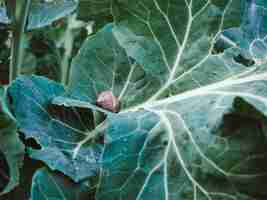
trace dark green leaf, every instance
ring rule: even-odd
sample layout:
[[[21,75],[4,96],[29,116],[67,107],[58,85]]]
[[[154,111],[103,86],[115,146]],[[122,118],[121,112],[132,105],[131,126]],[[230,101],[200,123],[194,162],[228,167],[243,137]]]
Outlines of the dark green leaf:
[[[266,157],[265,153],[266,147],[266,104],[267,100],[266,79],[266,65],[261,63],[244,64],[236,59],[243,51],[237,45],[219,54],[212,54],[217,37],[225,28],[240,26],[241,6],[239,1],[174,1],[164,2],[155,0],[123,1],[117,1],[118,12],[114,13],[116,24],[107,26],[87,40],[73,63],[71,77],[70,92],[81,101],[88,101],[93,104],[101,91],[110,90],[120,99],[122,106],[121,115],[109,115],[109,127],[106,139],[101,180],[96,198],[100,200],[105,199],[128,199],[132,200],[143,199],[201,199],[215,200],[230,199],[266,199],[266,193],[262,186],[266,179]]]
[[[117,16],[115,25],[107,25],[100,31],[86,41],[78,55],[73,61],[70,82],[70,92],[77,96],[82,95],[81,99],[95,103],[96,98],[99,93],[106,90],[112,90],[113,94],[119,98],[122,109],[130,107],[165,96],[181,92],[218,81],[223,80],[232,75],[228,68],[222,63],[221,56],[213,56],[211,55],[216,36],[220,32],[222,28],[232,26],[240,22],[238,18],[233,19],[229,17],[231,13],[236,13],[240,7],[239,3],[229,1],[217,2],[213,4],[205,2],[197,3],[192,4],[192,9],[190,12],[185,2],[180,2],[172,1],[169,7],[156,1],[143,1],[138,0],[139,3],[124,1],[117,5],[121,14]],[[234,74],[246,70],[244,66],[239,65],[232,62]],[[224,55],[229,63],[233,57],[232,52]],[[216,64],[216,72],[209,69]],[[206,74],[205,78],[202,74]]]
[[[113,25],[109,24],[96,34],[88,39],[84,44],[72,64],[70,79],[69,90],[73,97],[88,101],[95,104],[98,94],[104,91],[111,90],[115,96],[117,96],[121,105],[121,109],[141,103],[148,99],[153,94],[156,92],[160,85],[161,81],[156,78],[152,74],[146,73],[144,69],[132,59],[126,55],[124,49],[120,47],[118,43],[112,34]]]

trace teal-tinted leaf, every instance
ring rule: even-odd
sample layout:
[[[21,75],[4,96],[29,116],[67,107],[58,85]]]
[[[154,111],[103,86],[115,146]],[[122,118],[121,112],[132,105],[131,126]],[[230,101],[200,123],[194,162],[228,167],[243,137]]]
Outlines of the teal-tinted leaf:
[[[163,199],[239,199],[243,200],[261,197],[266,198],[266,194],[260,183],[266,179],[266,166],[261,164],[266,162],[265,151],[266,147],[264,127],[266,120],[266,104],[267,100],[266,81],[266,65],[259,63],[245,65],[236,61],[242,50],[233,47],[217,55],[212,54],[214,45],[218,35],[226,28],[240,24],[239,19],[231,19],[234,15],[229,14],[239,6],[235,1],[172,1],[167,2],[145,1],[121,1],[120,12],[115,25],[109,25],[88,40],[73,63],[71,77],[70,91],[77,91],[76,98],[93,103],[98,93],[105,90],[112,90],[115,95],[120,97],[121,91],[126,91],[120,99],[122,106],[121,114],[109,116],[109,126],[103,158],[102,176],[96,199]],[[241,102],[249,112],[240,108],[239,97],[243,98]],[[119,65],[125,60],[129,60],[129,65]]]
[[[111,200],[124,199],[134,200],[139,199],[148,199],[169,200],[186,199],[190,200],[197,199],[209,199],[224,200],[236,199],[243,200],[260,198],[264,200],[267,196],[265,188],[267,164],[266,149],[267,145],[266,134],[262,128],[267,122],[265,106],[265,115],[256,108],[243,99],[234,97],[226,91],[213,91],[209,93],[204,93],[200,96],[190,97],[171,103],[163,103],[161,107],[153,108],[148,111],[131,112],[111,117],[108,132],[109,141],[107,142],[103,156],[103,165],[101,181],[97,196],[98,200],[107,199]],[[263,106],[258,100],[247,98],[254,103]]]
[[[53,22],[59,19],[67,16],[74,12],[77,6],[77,2],[74,0],[62,0],[44,1],[38,0],[32,2],[29,15],[28,18],[28,22],[27,29],[30,30],[37,28],[40,28],[49,25]],[[6,24],[10,24],[11,22],[7,14],[6,8],[4,6],[0,6],[0,23]]]
[[[72,0],[55,0],[53,1],[40,3],[42,2],[33,2],[31,8],[28,20],[28,29],[40,28],[41,27],[49,25],[54,21],[71,14],[76,8],[77,4],[76,1]]]
[[[241,28],[244,33],[245,37],[251,41],[257,38],[262,38],[266,36],[267,32],[267,23],[266,25],[267,13],[266,9],[267,7],[267,3],[266,1],[258,0],[246,1],[248,0],[242,0],[242,8],[243,6],[242,13],[242,23]]]
[[[85,199],[85,195],[87,195],[87,200],[89,197],[89,193],[88,189],[85,184],[81,183],[80,184],[74,183],[66,177],[58,173],[52,172],[47,169],[43,168],[42,168],[37,171],[36,172],[33,178],[32,183],[31,196],[31,200],[80,200]]]
[[[117,96],[121,104],[121,109],[143,102],[151,96],[151,94],[155,93],[160,85],[161,80],[158,79],[151,74],[146,73],[145,70],[132,59],[126,55],[125,51],[120,46],[112,34],[113,25],[109,24],[96,34],[88,39],[84,44],[72,64],[70,79],[69,90],[73,97],[88,101],[91,103],[95,104],[97,97],[99,93],[110,89],[116,97]]]
[[[116,22],[114,25],[107,25],[87,41],[73,62],[69,92],[76,98],[75,105],[81,107],[89,103],[94,103],[99,93],[110,89],[119,99],[122,105],[122,109],[119,114],[109,115],[109,126],[105,139],[106,143],[102,159],[101,179],[96,197],[99,200],[105,199],[114,200],[121,199],[138,200],[142,199],[173,200],[181,199],[196,200],[212,199],[221,200],[235,199],[246,200],[267,197],[264,187],[266,183],[266,147],[267,81],[266,64],[257,62],[248,65],[237,61],[243,49],[236,46],[232,47],[219,54],[213,54],[214,46],[219,34],[227,28],[239,26],[241,22],[238,16],[243,12],[239,1],[183,1],[171,0],[166,2],[154,0],[150,1],[145,0],[131,1],[117,1],[118,12],[114,13]]]
[[[13,83],[9,89],[9,94],[11,97],[13,110],[19,126],[20,130],[25,134],[26,138],[33,138],[41,145],[41,149],[29,151],[30,154],[34,159],[43,160],[51,169],[58,170],[71,177],[73,180],[78,181],[85,178],[96,175],[99,169],[99,165],[98,160],[100,156],[102,148],[100,144],[92,143],[89,142],[84,144],[84,139],[90,137],[90,130],[94,127],[92,111],[84,109],[77,109],[73,107],[67,109],[62,106],[50,104],[53,98],[64,93],[64,88],[60,85],[43,77],[34,76],[28,77],[22,76]]]
[[[148,74],[152,74],[164,83],[158,89],[159,91],[150,98],[155,99],[167,94],[171,91],[167,91],[169,87],[176,87],[179,93],[184,89],[180,82],[184,79],[191,79],[193,87],[198,87],[199,82],[194,80],[194,75],[198,69],[203,69],[211,56],[213,50],[216,37],[224,28],[234,26],[240,24],[240,20],[237,14],[240,12],[240,5],[239,1],[195,1],[190,3],[186,1],[181,2],[174,0],[167,3],[159,1],[144,1],[140,0],[139,3],[130,3],[128,6],[127,1],[122,1],[120,7],[120,14],[116,17],[117,23],[113,32],[120,45],[126,50],[128,56],[136,60]],[[209,69],[209,74],[213,71]]]
[[[6,93],[4,88],[0,86],[0,184],[1,190],[0,194],[6,193],[11,191],[14,187],[18,185],[19,179],[19,169],[22,165],[23,158],[24,154],[24,146],[20,140],[18,136],[17,130],[16,123],[14,118],[8,110],[6,102]]]

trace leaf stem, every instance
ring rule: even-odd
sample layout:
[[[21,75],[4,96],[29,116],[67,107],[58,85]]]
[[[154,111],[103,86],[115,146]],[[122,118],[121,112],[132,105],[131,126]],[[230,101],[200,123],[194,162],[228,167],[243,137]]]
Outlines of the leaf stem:
[[[108,123],[107,125],[107,120],[105,120],[97,126],[94,130],[87,132],[87,137],[85,137],[82,141],[81,140],[73,151],[73,159],[77,159],[76,158],[82,146],[88,142],[89,141],[98,137],[103,134],[103,132],[107,129]]]
[[[70,66],[70,61],[72,54],[74,38],[73,29],[73,24],[72,24],[76,18],[76,14],[73,14],[68,17],[67,29],[65,34],[64,41],[64,50],[65,50],[61,64],[61,83],[66,86],[67,85],[69,81],[70,70],[71,64]]]
[[[10,12],[12,19],[12,36],[11,57],[10,66],[9,79],[9,83],[10,83],[20,74],[23,56],[24,51],[23,46],[23,42],[25,35],[25,29],[28,15],[31,3],[31,0],[20,0],[14,1],[14,0],[9,4],[13,4],[10,6]]]

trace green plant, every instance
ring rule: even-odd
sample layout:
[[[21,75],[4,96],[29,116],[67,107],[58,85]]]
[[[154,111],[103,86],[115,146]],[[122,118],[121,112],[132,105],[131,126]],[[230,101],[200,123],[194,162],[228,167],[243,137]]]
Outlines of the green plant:
[[[265,187],[267,166],[266,147],[267,70],[266,59],[267,51],[266,36],[267,2],[259,0],[170,0],[166,1],[154,0],[80,0],[74,13],[68,13],[67,25],[63,28],[65,37],[63,45],[67,50],[63,57],[61,75],[61,84],[44,76],[28,75],[20,75],[7,86],[0,90],[1,102],[0,131],[1,135],[10,135],[17,145],[19,155],[23,153],[23,146],[15,130],[19,131],[26,150],[26,158],[41,162],[32,179],[30,200],[52,199],[135,200],[249,200],[253,199],[262,200],[267,198]],[[19,156],[8,155],[16,149],[12,146],[4,149],[0,147],[4,160],[0,167],[14,181],[10,188],[0,172],[0,183],[4,181],[3,192],[10,191],[17,182],[17,171],[22,162]],[[86,21],[79,27],[87,26],[91,20],[95,23],[92,33],[83,41],[84,36],[81,30],[76,34],[70,23],[73,19]],[[16,173],[8,173],[14,169]]]

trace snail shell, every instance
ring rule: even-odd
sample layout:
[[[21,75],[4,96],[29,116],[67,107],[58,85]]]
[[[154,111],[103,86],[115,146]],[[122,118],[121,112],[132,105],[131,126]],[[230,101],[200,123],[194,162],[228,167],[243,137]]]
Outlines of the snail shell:
[[[113,91],[104,91],[100,93],[97,97],[97,99],[96,104],[102,108],[106,109],[112,112],[116,112],[115,113],[119,112],[119,107],[120,107],[118,98],[114,96],[115,95],[111,92]]]

